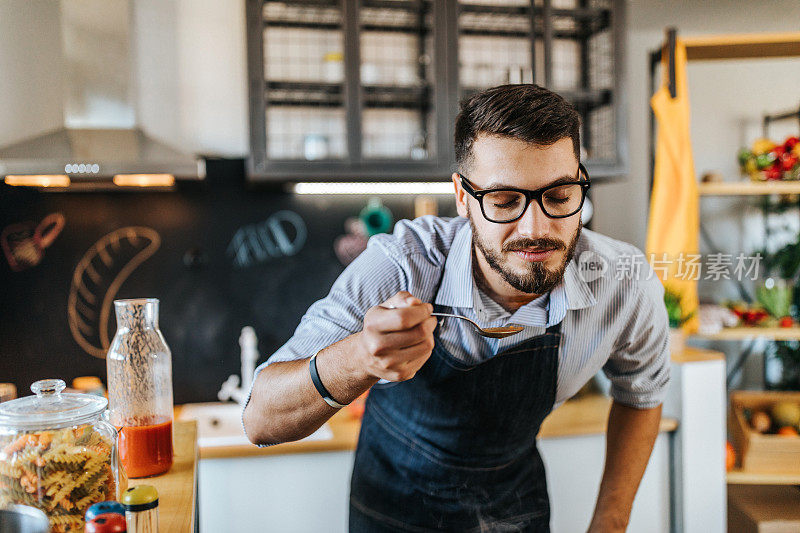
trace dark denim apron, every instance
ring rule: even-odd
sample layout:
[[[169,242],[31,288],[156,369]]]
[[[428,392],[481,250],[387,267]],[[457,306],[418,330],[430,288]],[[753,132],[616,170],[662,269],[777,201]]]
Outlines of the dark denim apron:
[[[555,399],[560,331],[559,323],[544,333],[474,366],[466,365],[446,351],[437,339],[431,356],[412,380],[374,386],[369,394],[360,433],[351,482],[349,528],[352,533],[371,532],[408,532],[452,531],[465,532],[549,532],[550,510],[544,466],[536,445],[536,438],[542,422],[552,409]]]

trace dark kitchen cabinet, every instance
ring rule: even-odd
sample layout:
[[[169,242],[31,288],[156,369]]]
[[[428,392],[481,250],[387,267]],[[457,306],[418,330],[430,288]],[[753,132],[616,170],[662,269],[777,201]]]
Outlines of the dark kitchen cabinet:
[[[584,159],[592,177],[609,177],[623,173],[626,161],[622,85],[623,0],[247,0],[247,21],[251,155],[248,168],[251,179],[277,181],[375,179],[422,180],[448,177],[453,168],[452,128],[460,100],[484,88],[505,83],[534,81],[557,91],[575,104],[583,118],[582,138],[586,151]]]

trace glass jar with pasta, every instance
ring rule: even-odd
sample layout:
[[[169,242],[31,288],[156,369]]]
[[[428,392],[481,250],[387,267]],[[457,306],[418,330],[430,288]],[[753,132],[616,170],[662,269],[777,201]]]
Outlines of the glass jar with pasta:
[[[0,507],[15,504],[34,506],[45,512],[49,518],[52,532],[82,532],[84,528],[84,515],[89,506],[100,501],[117,500],[127,485],[127,479],[118,459],[116,429],[105,420],[107,404],[106,398],[86,394],[64,393],[65,382],[56,378],[34,382],[31,388],[35,395],[0,403]]]

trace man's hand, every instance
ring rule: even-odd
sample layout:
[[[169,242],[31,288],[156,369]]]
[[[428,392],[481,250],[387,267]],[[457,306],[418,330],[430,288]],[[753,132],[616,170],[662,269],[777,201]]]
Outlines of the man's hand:
[[[359,350],[356,356],[362,369],[370,376],[396,382],[411,379],[430,357],[434,344],[433,332],[438,320],[431,315],[433,309],[432,305],[421,301],[405,291],[400,291],[378,306],[370,308],[365,315],[362,332],[357,333]]]

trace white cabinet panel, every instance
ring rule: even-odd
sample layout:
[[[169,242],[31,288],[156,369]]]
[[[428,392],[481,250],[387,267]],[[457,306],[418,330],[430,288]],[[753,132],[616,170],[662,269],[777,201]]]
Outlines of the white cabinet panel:
[[[249,531],[305,533],[335,533],[347,531],[349,485],[354,455],[352,451],[221,459],[202,459],[199,466],[200,533],[233,533]],[[554,533],[570,533],[585,530],[591,518],[603,469],[605,442],[604,435],[541,440],[540,447],[547,469],[552,512],[551,526]],[[636,499],[628,532],[656,533],[669,531],[669,435],[663,432],[658,438]]]
[[[551,507],[551,529],[553,533],[571,533],[586,530],[591,519],[603,471],[605,456],[605,434],[579,437],[545,439],[540,441],[540,450],[546,467]],[[660,433],[635,500],[627,533],[667,533],[670,529],[669,448],[669,433]]]
[[[266,533],[341,533],[347,531],[347,521],[350,477],[354,456],[354,452],[326,452],[322,453],[297,454],[223,459],[202,459],[199,464],[199,505],[200,533],[232,533],[256,531]]]

